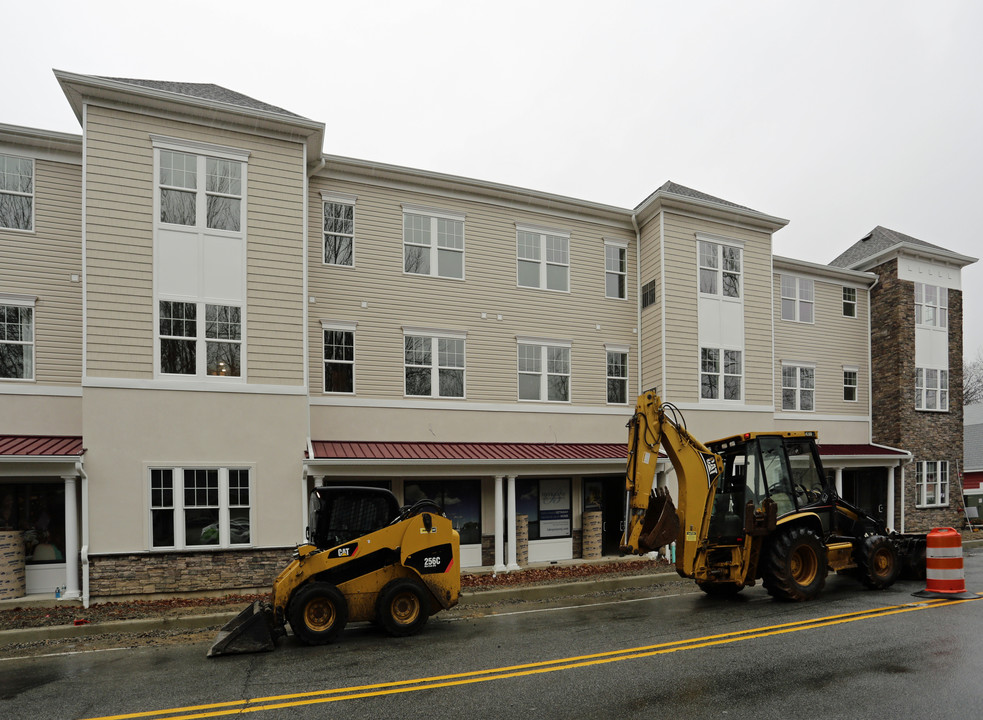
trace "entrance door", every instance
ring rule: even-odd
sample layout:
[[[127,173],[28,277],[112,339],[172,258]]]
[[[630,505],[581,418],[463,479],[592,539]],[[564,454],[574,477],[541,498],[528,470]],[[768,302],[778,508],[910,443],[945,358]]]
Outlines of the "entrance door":
[[[599,507],[602,512],[602,555],[616,555],[620,553],[620,545],[624,530],[625,498],[625,484],[624,475],[584,478],[584,510],[588,511]]]

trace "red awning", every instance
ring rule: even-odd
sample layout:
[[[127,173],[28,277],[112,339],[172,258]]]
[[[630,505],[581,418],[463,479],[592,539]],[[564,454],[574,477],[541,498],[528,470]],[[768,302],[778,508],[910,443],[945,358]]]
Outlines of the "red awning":
[[[26,435],[0,435],[0,457],[62,457],[71,458],[83,456],[85,449],[82,444],[82,436],[48,436]]]
[[[543,461],[627,460],[627,445],[623,443],[561,443],[549,444],[527,443],[453,443],[431,442],[360,442],[312,441],[314,460],[422,460],[467,461],[495,460],[512,461],[532,460]]]

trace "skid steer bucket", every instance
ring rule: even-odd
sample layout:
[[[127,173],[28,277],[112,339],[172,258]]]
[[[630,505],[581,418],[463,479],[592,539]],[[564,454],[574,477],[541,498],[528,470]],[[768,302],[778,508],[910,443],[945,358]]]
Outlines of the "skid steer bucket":
[[[639,538],[639,548],[645,551],[653,551],[676,540],[679,530],[679,521],[676,513],[676,509],[666,488],[662,487],[656,489],[655,493],[650,497],[648,506]]]
[[[275,642],[272,624],[272,610],[257,600],[222,627],[215,641],[207,653],[208,657],[271,651],[275,649]]]

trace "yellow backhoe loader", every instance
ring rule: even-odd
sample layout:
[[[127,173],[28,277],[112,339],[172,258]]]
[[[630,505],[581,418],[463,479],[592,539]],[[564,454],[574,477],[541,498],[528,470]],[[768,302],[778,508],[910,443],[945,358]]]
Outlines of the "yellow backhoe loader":
[[[677,574],[694,580],[705,593],[717,595],[734,594],[761,579],[768,593],[778,599],[799,601],[812,599],[823,589],[828,571],[855,574],[866,587],[878,590],[892,585],[902,571],[924,578],[926,535],[891,533],[880,520],[842,500],[824,473],[813,432],[758,432],[725,438],[705,445],[689,434],[681,413],[651,390],[640,395],[629,428],[626,529],[622,544],[623,552],[645,554],[675,541]],[[660,447],[667,454],[678,480],[678,510],[665,488],[654,487]]]
[[[427,499],[401,509],[394,495],[386,489],[359,487],[318,487],[310,494],[307,542],[297,547],[292,560],[273,582],[271,603],[255,602],[222,628],[207,657],[274,650],[276,640],[286,634],[285,626],[288,622],[294,635],[308,645],[320,645],[333,641],[349,621],[372,621],[394,636],[407,636],[420,631],[430,615],[457,604],[460,593],[460,536],[438,505]]]

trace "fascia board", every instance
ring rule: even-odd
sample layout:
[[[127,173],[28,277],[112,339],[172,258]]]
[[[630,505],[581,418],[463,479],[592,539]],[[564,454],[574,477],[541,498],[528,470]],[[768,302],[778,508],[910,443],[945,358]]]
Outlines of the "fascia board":
[[[660,210],[665,209],[670,210],[674,208],[691,209],[696,209],[707,215],[732,220],[736,218],[740,218],[753,227],[762,227],[773,233],[789,224],[789,220],[746,209],[724,205],[697,198],[675,194],[661,190],[652,194],[639,206],[635,210],[641,226]]]
[[[905,242],[901,242],[885,249],[854,264],[850,269],[861,270],[868,270],[886,261],[905,255],[911,255],[922,258],[954,264],[960,268],[975,263],[978,259],[950,251],[930,248]]]
[[[877,277],[875,273],[854,270],[831,266],[775,255],[773,258],[775,271],[790,270],[802,274],[807,274],[831,279],[839,281],[870,286],[876,281]]]

